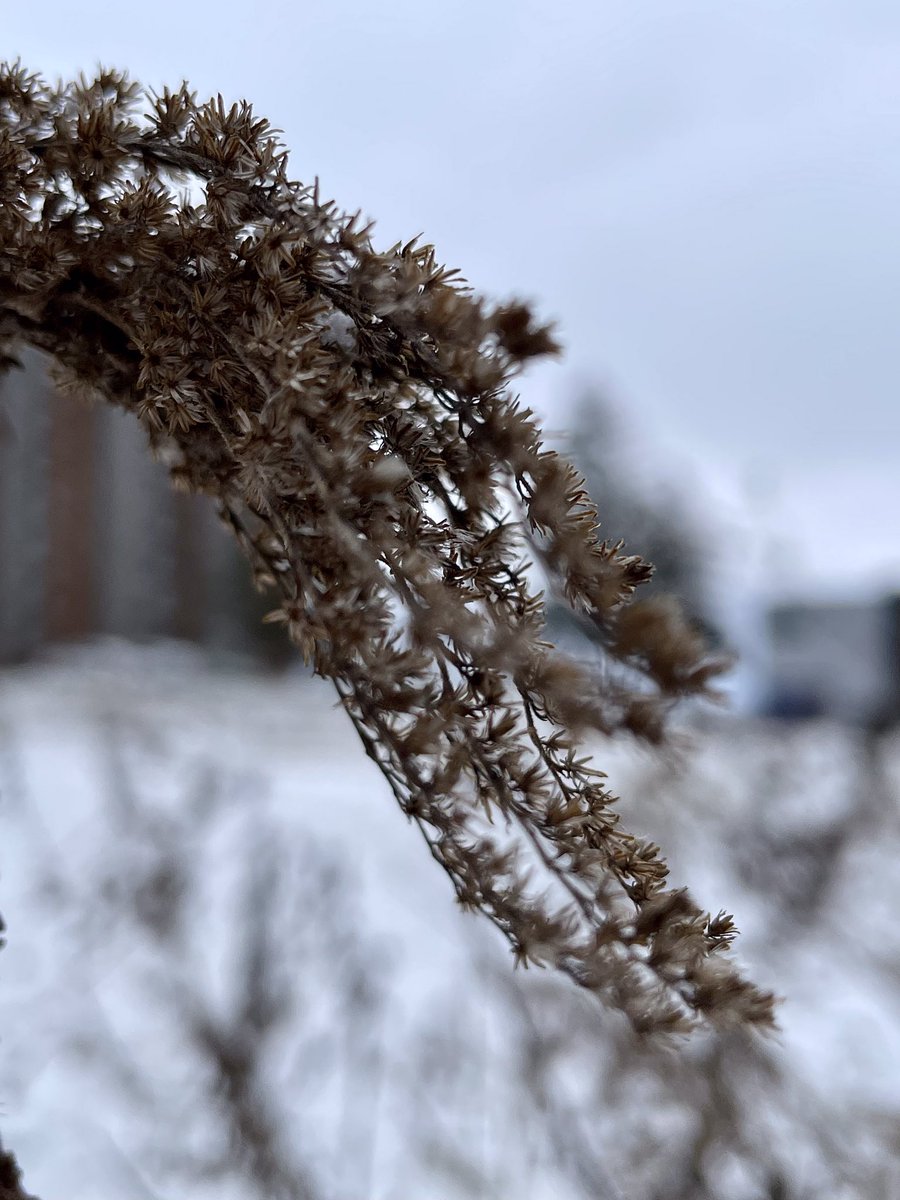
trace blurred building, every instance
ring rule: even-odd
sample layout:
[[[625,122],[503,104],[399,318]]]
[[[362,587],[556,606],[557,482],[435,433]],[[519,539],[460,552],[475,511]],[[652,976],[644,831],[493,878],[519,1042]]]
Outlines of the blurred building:
[[[900,595],[892,595],[877,602],[854,604],[796,603],[773,606],[768,615],[771,656],[770,683],[765,709],[768,715],[785,718],[828,716],[858,724],[887,724],[900,720]]]
[[[204,645],[215,653],[276,661],[290,654],[282,632],[261,624],[261,615],[272,604],[252,590],[249,569],[206,498],[182,495],[171,488],[165,469],[148,455],[145,435],[132,415],[105,405],[88,406],[57,395],[37,353],[25,352],[23,370],[13,370],[0,379],[0,662],[26,661],[46,645],[112,635],[139,641],[176,637]]]

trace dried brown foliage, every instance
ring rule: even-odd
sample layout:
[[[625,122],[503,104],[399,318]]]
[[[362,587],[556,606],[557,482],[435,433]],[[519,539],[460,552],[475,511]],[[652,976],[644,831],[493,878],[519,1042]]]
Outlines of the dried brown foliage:
[[[22,1183],[22,1174],[14,1156],[10,1153],[3,1150],[0,1145],[0,1200],[32,1200],[24,1190]]]
[[[273,614],[318,673],[331,679],[364,745],[451,880],[461,903],[489,915],[521,960],[554,966],[625,1013],[640,1030],[681,1032],[705,1018],[719,1024],[771,1024],[772,998],[743,979],[722,951],[735,933],[730,918],[705,914],[684,890],[669,890],[659,849],[623,831],[602,776],[577,749],[580,733],[625,729],[655,741],[673,699],[704,693],[722,666],[665,601],[632,601],[652,568],[599,538],[597,514],[571,464],[543,447],[537,425],[507,388],[527,360],[557,350],[552,334],[523,305],[487,306],[415,241],[380,254],[363,225],[288,176],[286,156],[270,127],[246,105],[198,104],[186,87],[150,99],[115,71],[53,89],[17,65],[0,70],[0,352],[10,359],[18,342],[49,352],[61,383],[134,411],[177,486],[210,494],[251,561],[257,581],[279,597]],[[529,577],[528,559],[539,562],[552,589],[599,632],[605,657],[593,666],[566,659],[543,639],[544,606]]]

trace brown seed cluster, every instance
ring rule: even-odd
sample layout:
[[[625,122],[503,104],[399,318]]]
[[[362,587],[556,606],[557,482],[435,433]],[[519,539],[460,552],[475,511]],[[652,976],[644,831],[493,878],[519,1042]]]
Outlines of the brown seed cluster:
[[[379,253],[366,227],[288,176],[286,155],[270,127],[245,104],[198,103],[186,87],[151,98],[115,71],[54,88],[15,65],[0,68],[0,352],[9,360],[20,342],[48,351],[61,384],[134,411],[177,486],[210,494],[249,558],[257,581],[277,597],[272,614],[318,673],[331,679],[364,745],[452,882],[461,903],[489,915],[522,961],[551,965],[624,1011],[639,1030],[682,1032],[703,1020],[771,1025],[772,997],[745,981],[722,951],[735,933],[729,917],[705,915],[684,890],[669,890],[659,849],[623,831],[603,778],[577,748],[579,734],[623,729],[659,741],[666,711],[679,696],[703,694],[721,667],[669,603],[632,599],[652,568],[600,538],[596,512],[574,467],[543,446],[537,424],[509,393],[509,382],[529,359],[557,351],[553,335],[520,303],[490,307],[415,241]],[[554,649],[544,638],[544,606],[534,581],[536,568],[582,622],[592,623],[605,650],[596,663],[578,662]]]

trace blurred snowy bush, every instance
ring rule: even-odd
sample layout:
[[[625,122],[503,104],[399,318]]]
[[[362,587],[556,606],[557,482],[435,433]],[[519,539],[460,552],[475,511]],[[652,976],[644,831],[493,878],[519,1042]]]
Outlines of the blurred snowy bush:
[[[603,757],[633,825],[668,845],[675,870],[699,896],[731,896],[753,975],[783,994],[778,1038],[700,1036],[679,1053],[636,1040],[624,1022],[540,971],[515,972],[491,931],[452,908],[443,877],[434,872],[323,684],[300,675],[277,679],[217,673],[181,646],[143,649],[113,643],[3,675],[0,691],[0,795],[3,811],[3,904],[9,943],[0,960],[0,1087],[4,1128],[29,1166],[28,1185],[41,1194],[80,1198],[227,1197],[625,1197],[632,1200],[802,1200],[808,1197],[891,1199],[900,1193],[900,937],[893,914],[900,869],[900,743],[820,723],[792,726],[723,720],[690,730],[690,753],[656,758],[621,741],[603,747]]]

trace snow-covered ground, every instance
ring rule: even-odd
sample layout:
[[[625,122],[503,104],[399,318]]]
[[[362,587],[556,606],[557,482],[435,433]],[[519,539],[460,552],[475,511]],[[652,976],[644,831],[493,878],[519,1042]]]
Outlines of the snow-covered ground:
[[[897,1196],[900,1186],[894,1159],[900,1122],[900,936],[893,916],[900,882],[900,741],[867,742],[858,734],[825,723],[791,727],[717,719],[693,727],[687,745],[660,757],[620,743],[595,747],[630,821],[664,845],[675,881],[687,883],[707,907],[734,910],[743,933],[737,951],[753,976],[782,995],[781,1034],[772,1043],[698,1039],[677,1054],[634,1047],[620,1017],[598,1014],[540,972],[516,975],[490,929],[455,909],[447,882],[395,805],[324,683],[299,675],[275,678],[222,673],[180,646],[146,649],[112,643],[0,675],[0,902],[9,942],[0,959],[0,1127],[41,1200],[251,1195],[236,1176],[195,1165],[214,1162],[225,1138],[208,1101],[217,1092],[186,1029],[199,1011],[224,1022],[254,974],[242,957],[262,907],[277,935],[275,974],[292,1013],[266,1031],[260,1080],[288,1158],[300,1156],[318,1195],[354,1200],[365,1197],[546,1196],[705,1197]],[[279,867],[287,880],[269,895],[264,879]],[[167,870],[188,885],[166,892]],[[693,1191],[676,1191],[680,1178],[700,1180]]]

